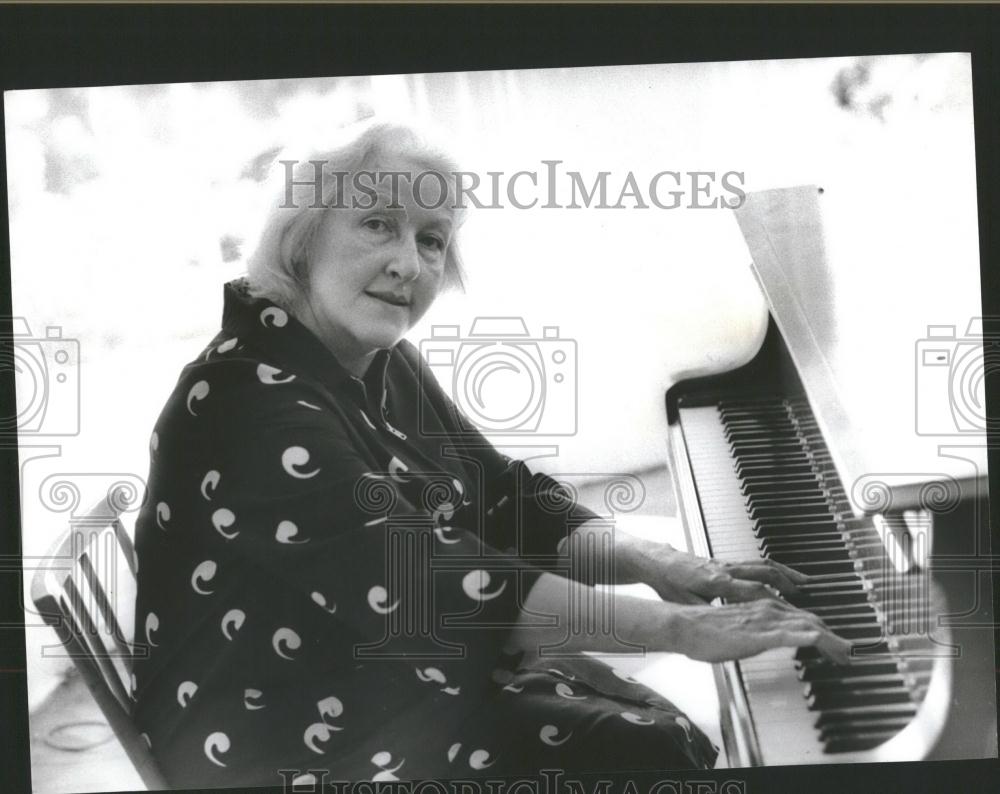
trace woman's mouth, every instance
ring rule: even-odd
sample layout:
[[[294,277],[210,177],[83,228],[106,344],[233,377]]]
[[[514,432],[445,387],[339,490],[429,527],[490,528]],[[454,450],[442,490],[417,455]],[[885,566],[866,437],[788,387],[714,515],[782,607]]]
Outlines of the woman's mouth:
[[[403,307],[408,307],[410,302],[406,296],[390,292],[384,292],[365,290],[365,294],[372,298],[394,306]]]

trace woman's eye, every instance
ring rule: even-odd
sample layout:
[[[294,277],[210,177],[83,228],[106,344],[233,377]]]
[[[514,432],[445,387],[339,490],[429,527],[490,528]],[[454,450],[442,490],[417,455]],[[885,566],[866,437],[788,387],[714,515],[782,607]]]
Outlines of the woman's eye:
[[[389,230],[389,224],[384,220],[380,218],[370,218],[363,221],[363,226],[371,231],[382,232]]]
[[[425,235],[420,238],[419,241],[421,245],[436,252],[440,252],[444,250],[445,246],[444,240],[442,238],[432,235]]]

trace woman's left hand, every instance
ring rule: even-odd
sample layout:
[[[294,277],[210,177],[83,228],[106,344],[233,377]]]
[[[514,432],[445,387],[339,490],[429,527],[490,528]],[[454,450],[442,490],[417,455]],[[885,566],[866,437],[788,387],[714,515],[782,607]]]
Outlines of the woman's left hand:
[[[719,596],[730,602],[742,602],[798,593],[798,585],[811,581],[809,577],[775,561],[761,558],[733,563],[699,557],[678,550],[668,544],[648,541],[632,546],[632,562],[640,580],[654,589],[662,599],[684,604],[707,603]]]

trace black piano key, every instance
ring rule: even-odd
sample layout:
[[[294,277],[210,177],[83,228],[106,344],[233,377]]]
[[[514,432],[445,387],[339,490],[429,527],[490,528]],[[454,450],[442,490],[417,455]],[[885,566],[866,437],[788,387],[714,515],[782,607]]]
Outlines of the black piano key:
[[[855,572],[855,561],[835,561],[829,562],[813,562],[797,563],[795,566],[796,570],[808,575],[821,574]]]
[[[851,652],[852,662],[861,659],[876,659],[884,661],[893,657],[887,642],[882,641],[877,643],[873,643],[859,647],[853,647]],[[822,664],[833,664],[825,660],[814,646],[802,646],[797,649],[794,659],[797,666],[813,663],[819,663],[822,658]],[[839,664],[841,668],[846,667]]]
[[[761,488],[767,486],[777,486],[793,493],[798,485],[807,485],[813,488],[822,488],[822,483],[818,474],[813,470],[812,466],[804,464],[796,464],[776,471],[775,467],[763,465],[747,466],[740,474],[741,487],[747,490]]]
[[[793,429],[786,429],[773,432],[759,427],[725,431],[724,435],[729,443],[755,443],[759,442],[768,443],[775,442],[784,443],[795,442],[801,446],[802,442],[799,433]]]
[[[876,640],[884,637],[884,629],[877,621],[873,624],[860,624],[829,626],[832,632],[844,639],[849,640]]]
[[[797,568],[807,563],[811,564],[824,562],[844,561],[853,562],[848,549],[827,549],[790,551],[782,549],[776,549],[769,555],[772,560]]]
[[[804,487],[786,488],[774,488],[766,492],[756,493],[752,490],[757,486],[775,486],[775,479],[760,479],[754,482],[746,483],[745,499],[747,503],[784,502],[821,496],[825,498],[828,496],[828,490],[824,488],[822,483],[818,478],[802,476],[801,480],[796,480],[792,484]]]
[[[728,436],[729,446],[738,453],[742,449],[762,449],[793,453],[807,452],[808,450],[803,440],[796,431],[787,429],[772,433],[749,430],[745,432],[735,431]]]
[[[779,405],[770,406],[758,405],[747,405],[738,409],[729,407],[720,403],[718,407],[720,415],[725,419],[724,425],[728,427],[771,426],[780,426],[792,424],[792,417],[787,407]]]
[[[757,520],[779,519],[789,517],[820,516],[830,516],[830,511],[827,502],[823,499],[811,499],[785,504],[758,505],[753,503],[749,511],[750,518]]]
[[[831,575],[814,577],[800,586],[803,595],[819,595],[849,589],[865,589],[865,581],[856,571]]]
[[[821,543],[832,543],[844,545],[849,536],[835,529],[821,529],[817,530],[795,533],[782,533],[773,537],[760,538],[759,542],[777,546],[784,545],[794,545],[802,543],[814,544]]]
[[[793,453],[785,451],[773,451],[761,449],[735,455],[735,461],[737,472],[751,466],[764,466],[775,469],[789,467],[806,465],[812,467],[814,463],[813,459],[805,452],[799,452]]]
[[[787,535],[812,531],[835,531],[837,527],[837,521],[827,513],[819,513],[815,515],[760,519],[753,521],[753,526],[759,533],[768,534],[772,533],[777,534]]]
[[[758,516],[752,515],[753,509],[757,505],[751,502],[748,512],[750,518],[765,525],[778,527],[796,523],[807,524],[811,526],[821,522],[830,523],[835,523],[836,518],[828,503],[823,501],[817,502],[807,501],[796,509],[791,505],[776,505],[762,506],[762,515]],[[763,510],[768,509],[776,511],[772,516]]]
[[[742,448],[752,449],[757,448],[765,449],[772,448],[785,454],[803,454],[809,451],[797,430],[790,426],[776,426],[771,430],[747,426],[737,430],[733,430],[725,436],[727,442],[737,455]]]
[[[813,461],[807,457],[787,458],[779,460],[764,456],[755,456],[742,459],[737,458],[734,462],[734,471],[740,479],[755,477],[764,477],[773,482],[779,478],[792,477],[813,477],[818,483],[820,475]]]
[[[760,399],[744,394],[734,401],[724,396],[718,402],[719,413],[733,421],[744,421],[750,419],[760,422],[772,422],[776,415],[780,421],[790,421],[791,413],[783,395],[773,394],[761,395]]]
[[[799,459],[780,462],[755,460],[737,461],[735,467],[736,472],[740,477],[766,474],[775,477],[782,475],[815,475],[812,462],[807,457],[803,456]]]
[[[808,535],[802,536],[762,538],[758,540],[758,547],[763,555],[767,556],[770,551],[791,550],[799,550],[842,547],[844,543],[843,537],[835,533],[819,533],[812,538]]]
[[[783,478],[772,476],[768,474],[759,474],[746,477],[741,480],[741,489],[745,495],[750,494],[759,494],[763,495],[777,493],[785,493],[792,494],[799,491],[819,488],[819,482],[812,471]]]
[[[812,480],[801,480],[796,482],[780,486],[764,482],[757,484],[744,485],[742,491],[746,504],[766,503],[767,497],[779,497],[783,499],[793,499],[799,497],[808,498],[822,492],[816,482]]]
[[[882,687],[882,688],[842,690],[814,693],[807,698],[807,707],[811,710],[817,710],[822,711],[850,707],[868,707],[912,703],[911,693],[904,687]]]
[[[812,598],[802,596],[801,592],[793,592],[784,596],[791,605],[809,612],[824,620],[853,614],[870,604],[867,591],[859,590],[845,591],[841,590],[833,593],[835,595],[848,595],[855,596],[849,603],[833,604],[816,603]]]
[[[780,525],[776,527],[765,523],[753,523],[751,528],[758,542],[768,541],[777,547],[782,544],[793,545],[797,542],[806,541],[811,537],[819,538],[829,534],[836,534],[835,525],[824,523],[797,525]],[[841,538],[838,545],[846,547],[847,543]],[[810,532],[810,526],[814,530]]]
[[[839,625],[830,626],[831,630],[836,634],[844,639],[851,640],[877,640],[885,636],[885,628],[877,620],[872,623],[864,624],[854,624],[845,626]]]
[[[819,520],[810,522],[777,520],[772,520],[766,521],[754,521],[751,527],[754,534],[758,539],[765,538],[781,538],[803,534],[812,530],[816,532],[832,532],[836,530],[836,522],[832,520]]]
[[[807,682],[835,678],[839,680],[854,677],[862,677],[872,675],[890,675],[898,672],[898,666],[893,662],[880,662],[868,663],[862,662],[849,665],[822,665],[814,664],[802,665],[797,674],[800,681]]]
[[[852,735],[867,733],[888,733],[893,735],[909,725],[909,719],[889,718],[883,716],[874,716],[870,719],[850,719],[827,725],[820,729],[820,741],[825,741],[837,738],[845,738]]]
[[[812,612],[816,617],[824,619],[841,615],[850,615],[855,609],[860,609],[868,605],[868,590],[862,588],[858,590],[833,590],[829,595],[859,595],[863,598],[853,599],[851,603],[845,604],[817,604],[813,601],[805,599],[800,599],[800,593],[791,593],[788,597],[793,606]],[[806,594],[811,598],[813,594]],[[792,602],[793,597],[796,601]]]
[[[857,752],[874,749],[892,737],[893,733],[887,734],[865,735],[834,739],[826,743],[824,749],[824,753],[833,754],[849,752]]]
[[[842,541],[838,542],[809,542],[801,541],[794,543],[785,543],[775,542],[769,543],[765,539],[759,542],[759,548],[765,557],[777,559],[775,555],[782,554],[789,555],[810,554],[821,555],[825,553],[842,551],[845,547]]]
[[[752,488],[744,493],[744,500],[746,505],[781,505],[809,500],[822,499],[829,502],[828,494],[820,482],[813,480],[810,487],[791,490],[774,490],[763,493],[754,493]]]
[[[795,428],[795,424],[785,408],[773,412],[769,410],[756,413],[748,411],[741,415],[731,412],[720,411],[725,420],[723,424],[724,428],[736,431],[742,431],[754,429],[787,428]]]
[[[857,644],[852,650],[852,657],[856,659],[885,658],[892,655],[892,650],[889,646],[887,641],[882,641],[875,643]]]
[[[762,466],[760,471],[749,471],[743,477],[739,478],[740,486],[752,487],[762,485],[786,486],[793,490],[796,483],[802,482],[813,483],[818,482],[819,476],[810,465],[796,463],[786,467],[793,471],[776,472],[772,471],[766,466]]]
[[[798,464],[777,467],[772,464],[765,465],[761,464],[746,465],[738,474],[742,489],[754,489],[766,486],[774,486],[794,493],[797,485],[807,485],[814,488],[823,488],[820,475],[816,472],[811,464],[796,463]]]
[[[791,514],[820,513],[832,517],[836,511],[832,507],[824,494],[804,492],[801,498],[760,499],[751,497],[746,498],[745,502],[747,514],[753,518],[764,518],[763,511],[781,511],[782,515],[790,512]]]
[[[799,434],[793,422],[779,417],[772,421],[745,421],[729,420],[724,423],[723,431],[726,436],[741,434],[761,433],[768,434],[790,433]]]
[[[833,665],[812,646],[803,646],[798,649],[793,663],[796,669],[799,670],[815,666],[831,667],[835,670],[843,670],[850,669],[859,664],[882,663],[896,663],[896,658],[889,649],[885,640],[869,645],[870,648],[877,646],[877,650],[862,654],[859,649],[860,642],[853,647],[851,653],[851,661],[846,665]]]
[[[806,697],[834,695],[846,693],[856,693],[861,697],[865,691],[884,690],[900,690],[905,688],[905,683],[900,674],[896,673],[895,675],[883,676],[853,677],[822,679],[806,683],[803,689]]]
[[[838,542],[831,541],[821,542],[813,542],[803,541],[782,543],[776,542],[767,543],[767,539],[763,539],[759,543],[766,557],[778,559],[775,555],[794,555],[811,554],[815,558],[821,558],[825,554],[846,551],[845,545],[842,541]]]
[[[869,591],[862,586],[851,588],[832,588],[826,591],[815,591],[805,592],[801,585],[798,590],[787,594],[785,598],[793,606],[811,612],[822,619],[853,615],[861,613],[870,606]]]
[[[737,441],[730,444],[732,452],[737,461],[743,462],[750,460],[770,460],[782,462],[801,461],[810,461],[809,455],[804,452],[799,444],[779,443],[775,444],[769,443],[741,443]]]
[[[817,729],[821,730],[826,727],[845,723],[850,721],[888,719],[904,719],[908,720],[915,716],[917,711],[915,706],[912,702],[875,706],[852,707],[826,710],[819,714],[814,724]]]
[[[866,622],[872,625],[879,625],[878,616],[875,611],[870,607],[847,611],[847,612],[840,614],[823,615],[822,618],[825,624],[829,627],[853,625]]]
[[[809,609],[821,606],[838,606],[864,604],[868,602],[868,593],[863,590],[859,592],[834,592],[804,596],[798,594],[791,596],[788,600],[794,605],[804,609]]]

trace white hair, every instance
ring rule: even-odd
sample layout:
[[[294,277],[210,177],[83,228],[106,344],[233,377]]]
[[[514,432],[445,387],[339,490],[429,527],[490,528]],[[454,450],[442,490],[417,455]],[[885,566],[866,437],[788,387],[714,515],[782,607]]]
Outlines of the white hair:
[[[283,180],[280,195],[268,212],[257,246],[247,261],[247,273],[250,290],[253,295],[267,298],[289,310],[300,304],[308,289],[309,255],[312,240],[326,212],[336,210],[347,200],[340,194],[345,179],[331,178],[333,174],[350,175],[374,166],[377,161],[393,156],[402,157],[428,172],[440,175],[448,189],[450,198],[454,199],[454,185],[447,175],[454,175],[458,169],[449,157],[432,147],[412,128],[401,124],[378,123],[369,126],[345,145],[298,160],[290,170],[291,181]],[[444,268],[444,287],[464,289],[465,274],[454,236],[447,249]],[[451,209],[457,215],[461,214],[452,200]]]

